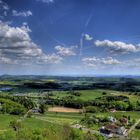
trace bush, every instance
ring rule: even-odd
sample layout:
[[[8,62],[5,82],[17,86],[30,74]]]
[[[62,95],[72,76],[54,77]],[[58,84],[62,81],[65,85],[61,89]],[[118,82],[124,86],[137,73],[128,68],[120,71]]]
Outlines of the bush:
[[[102,95],[107,95],[107,93],[106,92],[102,92]]]
[[[140,129],[140,124],[139,124],[134,128],[139,129]]]
[[[127,103],[123,101],[115,101],[117,102],[113,102],[113,106],[118,110],[123,110],[121,111],[125,110],[126,111],[127,110],[129,106],[128,103]]]
[[[20,104],[12,101],[8,99],[2,99],[0,98],[1,107],[1,111],[2,113],[6,113],[16,115],[23,115],[26,111],[26,109]]]
[[[85,111],[88,113],[96,113],[100,110],[96,107],[94,106],[87,106],[86,108],[85,106]]]

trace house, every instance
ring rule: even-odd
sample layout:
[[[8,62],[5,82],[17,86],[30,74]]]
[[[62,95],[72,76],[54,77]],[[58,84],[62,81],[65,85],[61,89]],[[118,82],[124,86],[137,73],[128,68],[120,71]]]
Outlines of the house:
[[[109,130],[105,129],[104,125],[101,129],[100,127],[100,130],[99,130],[101,134],[108,138],[112,138],[113,136],[113,135]]]
[[[116,124],[112,123],[113,124],[109,124],[105,126],[105,129],[111,132],[112,133],[117,133],[118,127]]]
[[[114,113],[114,112],[118,111],[114,108],[109,110],[111,111],[110,112]]]
[[[121,126],[123,127],[120,127],[113,123],[114,124],[109,124],[105,126],[105,129],[112,133],[121,135],[125,135],[126,131],[125,127]]]
[[[115,123],[117,122],[117,119],[111,116],[109,116],[108,119],[110,122]]]
[[[30,110],[32,111],[30,112],[35,113],[40,113],[40,109],[36,108],[34,108]]]
[[[128,118],[123,117],[123,118],[120,119],[120,122],[125,125],[128,125]]]
[[[73,124],[73,128],[76,128],[81,129],[83,126],[79,124],[75,124],[74,126]]]
[[[119,127],[117,131],[117,134],[121,135],[125,135],[126,134],[126,130],[125,127],[121,126],[123,127]]]

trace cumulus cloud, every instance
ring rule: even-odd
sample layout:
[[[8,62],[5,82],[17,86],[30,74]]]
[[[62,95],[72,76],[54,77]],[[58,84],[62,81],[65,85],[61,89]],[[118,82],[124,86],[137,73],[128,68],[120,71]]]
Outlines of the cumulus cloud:
[[[59,56],[54,54],[50,55],[46,55],[42,50],[36,43],[34,43],[30,37],[29,32],[31,32],[31,31],[28,26],[16,27],[12,27],[6,23],[5,23],[1,21],[0,24],[0,59],[0,63],[13,64],[23,64],[27,63],[31,64],[35,64],[39,63],[40,64],[57,63],[61,61],[63,59]]]
[[[74,48],[78,47],[76,46],[72,46],[69,48],[64,47],[60,46],[55,46],[56,51],[57,49],[57,54],[61,55],[62,56],[69,56],[76,55],[75,51],[74,53]]]
[[[30,10],[21,12],[15,11],[17,10],[12,10],[13,17],[14,16],[20,16],[25,17],[32,16],[32,12]]]
[[[139,46],[138,45],[128,44],[120,41],[116,41],[104,40],[103,41],[97,40],[96,42],[95,40],[95,45],[100,47],[104,47],[108,48],[111,52],[118,53],[127,53],[136,52],[140,51]]]
[[[83,58],[82,60],[84,64],[90,67],[95,67],[101,65],[105,65],[103,66],[108,65],[114,65],[121,64],[121,62],[119,60],[115,59],[114,59],[111,57],[104,58],[90,57],[85,57],[87,58]]]
[[[85,40],[90,41],[93,39],[89,34],[84,34],[84,36]]]
[[[54,0],[35,0],[38,1],[45,3],[54,3]]]

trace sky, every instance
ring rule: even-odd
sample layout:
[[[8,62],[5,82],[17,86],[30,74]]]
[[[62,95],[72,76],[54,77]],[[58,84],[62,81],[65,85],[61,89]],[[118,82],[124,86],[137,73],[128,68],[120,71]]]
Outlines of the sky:
[[[15,75],[86,75],[90,76],[99,75],[140,75],[140,15],[139,17],[140,9],[140,0],[19,0],[0,0],[0,75],[6,74]]]

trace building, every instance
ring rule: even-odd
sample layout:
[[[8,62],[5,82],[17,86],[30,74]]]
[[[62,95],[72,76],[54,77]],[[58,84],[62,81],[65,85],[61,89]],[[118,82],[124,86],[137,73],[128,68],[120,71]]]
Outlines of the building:
[[[120,122],[125,125],[128,125],[128,118],[123,117],[123,118],[120,119]]]
[[[117,119],[111,116],[109,116],[108,119],[110,122],[115,123],[117,122]]]
[[[30,112],[35,113],[40,113],[40,109],[36,108],[30,110],[32,111]]]
[[[113,124],[106,125],[105,128],[107,130],[111,132],[111,133],[120,134],[118,135],[123,135],[127,132],[126,131],[125,127],[121,126],[123,127],[117,126],[117,125],[113,123]]]
[[[114,109],[110,109],[110,113],[111,112],[113,113],[117,111],[115,108]]]
[[[113,134],[109,131],[106,129],[104,128],[106,127],[102,127],[101,129],[100,127],[100,133],[106,137],[108,138],[112,138],[113,136]]]

